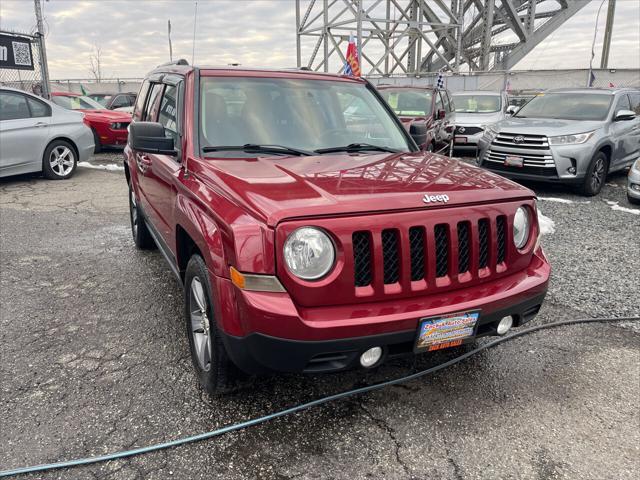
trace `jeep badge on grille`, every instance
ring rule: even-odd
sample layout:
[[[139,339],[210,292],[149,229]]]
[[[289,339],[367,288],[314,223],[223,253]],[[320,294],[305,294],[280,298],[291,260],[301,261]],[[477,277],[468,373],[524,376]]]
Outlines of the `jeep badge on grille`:
[[[449,199],[448,195],[431,195],[425,194],[423,198],[423,202],[426,203],[435,203],[439,202],[446,203],[450,200]]]

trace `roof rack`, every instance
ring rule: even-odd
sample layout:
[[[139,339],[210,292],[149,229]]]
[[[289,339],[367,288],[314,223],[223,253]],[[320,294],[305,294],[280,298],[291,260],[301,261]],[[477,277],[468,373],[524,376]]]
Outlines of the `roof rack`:
[[[178,60],[165,63],[158,65],[158,67],[168,66],[173,65],[188,66],[189,64],[187,60],[185,59],[178,59]]]

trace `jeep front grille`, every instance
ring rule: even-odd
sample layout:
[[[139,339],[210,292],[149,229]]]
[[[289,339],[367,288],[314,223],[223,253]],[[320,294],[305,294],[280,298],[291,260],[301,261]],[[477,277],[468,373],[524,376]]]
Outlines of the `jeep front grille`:
[[[432,264],[435,271],[435,278],[471,273],[475,274],[489,266],[492,247],[494,261],[501,265],[506,259],[507,241],[507,228],[506,215],[496,216],[493,232],[488,218],[480,218],[474,228],[471,221],[460,221],[455,224],[436,224],[431,231],[423,226],[409,226],[406,238],[409,248],[403,249],[401,244],[403,233],[396,229],[384,229],[380,234],[380,244],[382,248],[382,271],[374,274],[372,248],[372,233],[367,231],[359,231],[352,234],[354,263],[354,283],[356,287],[363,287],[373,284],[375,275],[381,275],[384,285],[394,284],[401,281],[401,264],[410,265],[410,277],[413,282],[424,280],[428,275],[428,265]],[[452,242],[450,229],[455,228],[456,238],[455,249]],[[428,249],[430,235],[432,238],[433,252]],[[494,242],[490,241],[493,234]],[[402,257],[408,255],[408,260]]]

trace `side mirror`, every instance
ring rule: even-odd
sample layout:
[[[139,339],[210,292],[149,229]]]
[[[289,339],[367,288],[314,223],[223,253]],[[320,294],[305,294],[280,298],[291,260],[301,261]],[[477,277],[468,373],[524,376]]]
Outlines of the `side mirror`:
[[[129,142],[132,149],[137,151],[151,153],[170,155],[176,155],[174,144],[174,138],[166,137],[164,126],[156,122],[132,122],[129,126]]]
[[[634,112],[630,110],[620,110],[615,113],[614,121],[621,121],[632,120],[637,117],[636,116],[635,112]]]
[[[514,105],[511,105],[507,107],[505,111],[508,115],[513,115],[518,112],[518,107]]]
[[[418,147],[422,148],[426,142],[427,136],[427,124],[424,122],[415,122],[410,125],[409,132],[411,136],[418,146]]]
[[[446,114],[445,110],[442,109],[437,112],[437,118],[440,120],[444,119],[446,115]]]

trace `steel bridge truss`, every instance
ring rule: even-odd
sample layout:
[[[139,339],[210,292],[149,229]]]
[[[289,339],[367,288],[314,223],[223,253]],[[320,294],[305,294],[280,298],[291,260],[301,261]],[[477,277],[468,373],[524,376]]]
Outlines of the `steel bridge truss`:
[[[442,70],[458,71],[462,68],[471,71],[507,70],[513,67],[537,45],[587,4],[590,0],[296,0],[297,64],[315,71],[339,71],[345,61],[344,55],[350,34],[357,38],[363,74],[371,75],[411,75]]]

